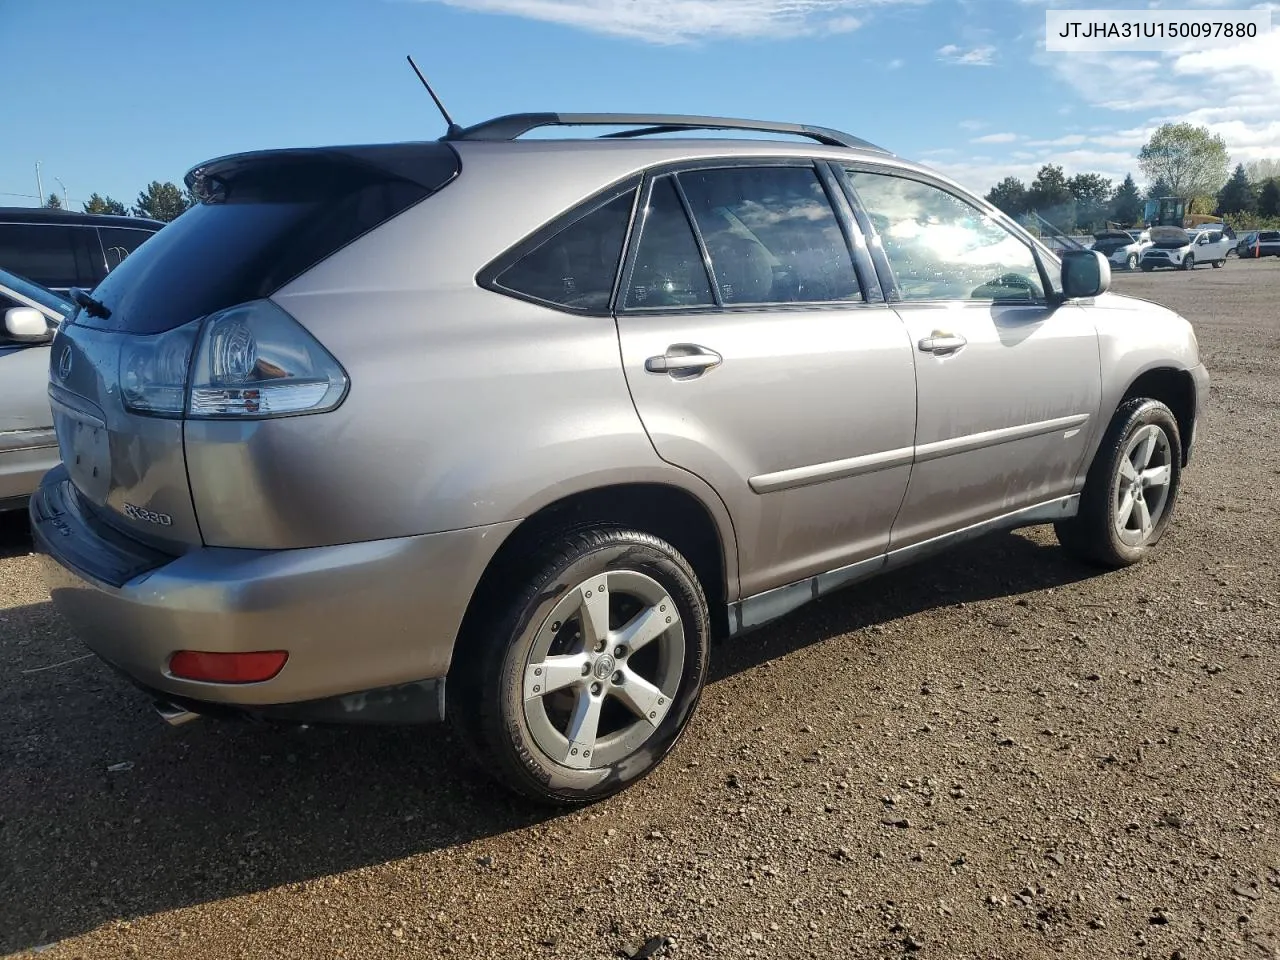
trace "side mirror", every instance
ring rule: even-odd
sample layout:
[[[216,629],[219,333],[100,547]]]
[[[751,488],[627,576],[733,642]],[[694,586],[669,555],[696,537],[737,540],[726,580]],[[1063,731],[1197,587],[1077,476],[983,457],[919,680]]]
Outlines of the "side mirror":
[[[28,307],[12,307],[5,312],[4,329],[8,338],[14,341],[32,343],[52,340],[52,332],[47,318],[38,310]]]
[[[1068,250],[1063,252],[1061,276],[1063,293],[1065,299],[1085,299],[1095,297],[1109,290],[1111,278],[1109,262],[1101,253],[1090,250]]]

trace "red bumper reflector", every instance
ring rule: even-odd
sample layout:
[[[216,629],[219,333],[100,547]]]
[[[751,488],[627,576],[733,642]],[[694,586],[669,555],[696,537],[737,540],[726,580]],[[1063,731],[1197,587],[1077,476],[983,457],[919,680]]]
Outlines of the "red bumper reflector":
[[[175,677],[192,680],[221,683],[249,683],[270,680],[280,672],[289,657],[287,651],[268,651],[237,653],[206,652],[183,650],[173,654],[169,663],[169,670]]]

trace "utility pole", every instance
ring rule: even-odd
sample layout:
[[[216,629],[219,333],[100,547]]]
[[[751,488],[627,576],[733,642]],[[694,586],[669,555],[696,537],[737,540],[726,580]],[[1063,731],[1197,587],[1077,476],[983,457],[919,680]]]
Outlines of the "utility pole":
[[[43,206],[45,201],[45,197],[43,193],[41,174],[41,162],[37,160],[35,164],[36,171],[39,205]]]
[[[67,191],[65,185],[61,179],[57,177],[54,178],[62,189],[63,197],[63,210],[69,210],[69,203],[67,195]]]

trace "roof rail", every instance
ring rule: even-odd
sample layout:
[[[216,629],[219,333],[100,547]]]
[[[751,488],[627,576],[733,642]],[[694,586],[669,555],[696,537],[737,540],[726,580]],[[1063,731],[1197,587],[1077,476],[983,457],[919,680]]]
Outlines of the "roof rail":
[[[873,151],[888,154],[887,150],[864,140],[833,129],[813,125],[706,116],[651,114],[600,114],[523,113],[502,116],[467,127],[441,139],[457,141],[511,141],[534,129],[555,126],[629,126],[641,128],[605,134],[601,138],[626,138],[690,130],[736,130],[786,134],[805,137],[826,145]]]

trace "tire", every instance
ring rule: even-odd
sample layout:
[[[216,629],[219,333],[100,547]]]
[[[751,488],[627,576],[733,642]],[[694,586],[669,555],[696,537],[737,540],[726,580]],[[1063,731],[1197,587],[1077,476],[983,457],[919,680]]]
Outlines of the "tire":
[[[1151,272],[1154,268],[1152,265],[1143,263],[1145,264],[1141,264],[1141,268],[1142,272]]]
[[[673,748],[697,706],[705,679],[709,650],[710,619],[703,590],[689,563],[667,542],[636,530],[596,527],[568,532],[532,559],[513,566],[494,582],[511,585],[510,592],[494,586],[479,602],[492,613],[478,617],[458,643],[466,656],[449,678],[449,714],[482,770],[516,793],[542,803],[565,806],[589,803],[616,793],[650,773]],[[590,643],[601,613],[609,620],[599,644]],[[631,650],[627,634],[642,638]],[[559,687],[546,693],[547,679]],[[602,584],[608,599],[600,605]],[[593,717],[597,726],[588,739]]]
[[[1153,399],[1137,398],[1124,402],[1113,417],[1089,470],[1076,517],[1055,523],[1055,531],[1062,547],[1077,558],[1102,567],[1120,568],[1142,560],[1161,539],[1171,519],[1180,488],[1181,470],[1181,441],[1177,420],[1167,406]],[[1135,497],[1126,475],[1136,475],[1142,495]],[[1153,442],[1150,450],[1144,449],[1149,437]],[[1165,466],[1164,485],[1158,483]],[[1145,531],[1142,517],[1145,512],[1147,520]]]
[[[1214,261],[1212,263],[1213,268],[1217,269],[1222,267],[1226,264],[1226,259],[1222,258]]]
[[[1193,270],[1196,263],[1194,253],[1189,253],[1183,260],[1181,264],[1181,269],[1186,270]]]
[[[1138,268],[1139,261],[1138,254],[1130,254],[1127,260],[1126,267],[1130,272]]]

